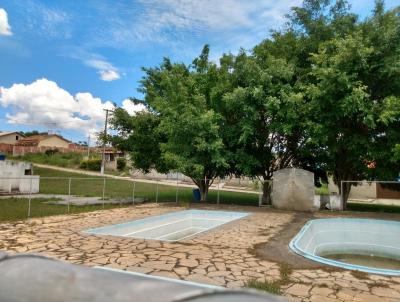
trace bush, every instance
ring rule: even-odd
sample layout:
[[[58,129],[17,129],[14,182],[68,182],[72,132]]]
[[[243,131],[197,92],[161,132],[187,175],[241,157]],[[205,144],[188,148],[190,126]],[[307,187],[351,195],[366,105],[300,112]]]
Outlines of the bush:
[[[120,171],[126,170],[125,169],[127,165],[127,162],[125,158],[117,158],[117,169]]]
[[[59,152],[59,150],[57,149],[47,149],[45,152],[45,153],[47,156],[51,156]]]
[[[100,159],[88,159],[90,160],[85,160],[81,161],[80,166],[81,169],[89,170],[94,171],[100,171],[101,167],[102,160]]]

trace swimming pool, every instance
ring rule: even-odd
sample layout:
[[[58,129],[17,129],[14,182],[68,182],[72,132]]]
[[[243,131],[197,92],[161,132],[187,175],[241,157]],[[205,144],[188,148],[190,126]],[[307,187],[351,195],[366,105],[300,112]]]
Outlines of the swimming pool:
[[[130,221],[125,223],[110,225],[102,227],[89,229],[85,231],[87,233],[101,235],[109,235],[127,237],[158,240],[171,242],[186,239],[224,224],[247,216],[250,213],[238,212],[219,211],[199,210],[187,210],[155,216],[138,220]]]
[[[345,218],[329,218],[327,219],[318,219],[309,221],[293,239],[289,245],[292,250],[298,254],[314,261],[347,269],[386,275],[400,276],[400,222],[383,220],[369,219]]]

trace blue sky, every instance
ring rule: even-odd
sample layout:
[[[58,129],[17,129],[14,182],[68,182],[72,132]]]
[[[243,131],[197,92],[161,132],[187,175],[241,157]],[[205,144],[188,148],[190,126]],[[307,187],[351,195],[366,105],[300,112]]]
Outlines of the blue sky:
[[[279,28],[284,22],[283,16],[294,6],[302,4],[299,0],[272,1],[268,0],[155,0],[50,0],[0,0],[0,131],[11,130],[48,130],[59,131],[66,137],[75,141],[85,139],[88,133],[93,133],[101,129],[104,118],[103,108],[111,107],[114,102],[132,112],[139,109],[123,101],[130,96],[141,97],[137,91],[138,81],[142,77],[141,67],[157,66],[165,55],[176,61],[190,62],[200,51],[204,44],[210,44],[212,58],[216,58],[224,52],[235,52],[241,47],[249,49],[268,35],[269,30]],[[374,0],[352,0],[352,10],[365,17],[373,8]],[[390,8],[397,4],[397,0],[388,0],[385,5]]]

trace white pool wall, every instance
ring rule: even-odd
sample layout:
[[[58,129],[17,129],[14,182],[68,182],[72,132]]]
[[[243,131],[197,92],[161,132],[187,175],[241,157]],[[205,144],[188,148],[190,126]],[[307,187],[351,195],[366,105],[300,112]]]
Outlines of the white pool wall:
[[[176,212],[149,217],[124,223],[109,225],[102,227],[89,229],[84,232],[88,233],[102,235],[108,235],[129,237],[147,239],[156,239],[160,237],[165,237],[170,233],[175,233],[190,228],[199,229],[195,232],[199,233],[205,231],[234,220],[242,218],[250,214],[242,212],[219,211],[197,210],[187,210]]]
[[[337,261],[328,259],[320,256],[326,254],[351,254],[372,255],[400,259],[400,222],[394,221],[371,219],[345,218],[330,218],[326,219],[318,219],[309,221],[290,243],[290,248],[297,253],[305,257],[319,262],[349,269],[353,269],[382,274],[395,275],[400,275],[400,271],[366,267],[362,266],[347,264]]]

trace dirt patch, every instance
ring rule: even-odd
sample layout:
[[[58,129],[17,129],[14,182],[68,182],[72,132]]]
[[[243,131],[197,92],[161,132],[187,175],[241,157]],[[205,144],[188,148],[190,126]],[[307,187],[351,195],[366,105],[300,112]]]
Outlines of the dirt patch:
[[[279,232],[266,243],[259,244],[254,247],[254,251],[257,257],[266,260],[279,263],[286,263],[296,269],[321,268],[325,266],[309,260],[292,252],[289,248],[289,244],[293,237],[297,234],[307,221],[315,218],[314,213],[302,213],[296,212],[291,221],[283,226],[281,231]]]

